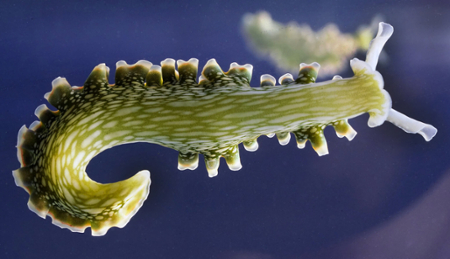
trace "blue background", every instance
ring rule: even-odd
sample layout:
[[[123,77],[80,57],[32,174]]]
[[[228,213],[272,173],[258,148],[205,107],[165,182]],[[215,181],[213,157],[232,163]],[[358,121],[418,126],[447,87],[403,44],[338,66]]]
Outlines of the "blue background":
[[[450,258],[450,222],[449,123],[450,5],[444,1],[251,1],[130,1],[3,1],[0,5],[0,37],[1,119],[0,150],[1,154],[0,195],[2,203],[0,227],[0,258],[231,258]],[[123,59],[131,64],[143,58],[157,64],[165,58],[183,59],[199,58],[201,68],[209,58],[215,58],[225,71],[231,62],[254,64],[253,86],[258,86],[260,74],[270,73],[276,77],[282,76],[269,62],[255,57],[247,47],[240,31],[240,21],[244,13],[267,9],[277,21],[308,23],[316,30],[333,21],[343,32],[354,32],[359,25],[369,23],[376,14],[381,14],[396,30],[384,48],[390,59],[377,67],[385,79],[385,88],[391,95],[394,108],[414,118],[434,125],[440,131],[429,144],[419,136],[408,134],[388,123],[373,129],[367,127],[368,114],[349,121],[358,133],[353,142],[337,138],[330,127],[325,130],[330,154],[319,158],[309,145],[305,150],[298,150],[293,140],[288,146],[281,147],[275,139],[261,137],[259,151],[252,153],[241,150],[242,170],[230,172],[223,161],[217,177],[209,179],[202,161],[197,171],[177,171],[177,152],[152,144],[133,144],[116,147],[101,154],[90,163],[87,170],[92,178],[103,183],[127,179],[140,170],[147,169],[152,173],[151,193],[141,209],[124,229],[112,228],[105,237],[91,237],[89,228],[84,235],[62,230],[27,209],[28,194],[15,186],[11,171],[20,167],[15,150],[18,128],[35,120],[34,109],[46,101],[42,96],[51,89],[51,81],[58,76],[65,76],[73,86],[82,84],[96,64],[105,63],[111,67],[110,83],[116,62]],[[351,70],[347,69],[340,75],[351,76]],[[363,60],[364,52],[357,55]]]

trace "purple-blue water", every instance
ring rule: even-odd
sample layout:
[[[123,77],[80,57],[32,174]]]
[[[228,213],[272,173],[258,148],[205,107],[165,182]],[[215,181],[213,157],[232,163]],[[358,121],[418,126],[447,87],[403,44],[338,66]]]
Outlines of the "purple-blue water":
[[[448,157],[450,117],[450,4],[443,1],[254,1],[247,3],[240,1],[129,1],[3,1],[0,5],[0,36],[1,120],[0,149],[1,153],[0,196],[2,200],[0,250],[0,258],[219,258],[223,259],[268,258],[450,258],[450,161]],[[325,130],[330,154],[319,158],[308,144],[306,150],[298,150],[293,142],[282,148],[276,139],[261,137],[259,151],[252,153],[241,150],[242,170],[230,172],[223,161],[217,177],[210,179],[202,162],[196,171],[177,171],[177,152],[156,145],[138,144],[120,146],[106,151],[92,160],[87,170],[92,178],[103,183],[125,179],[144,169],[150,170],[152,177],[151,191],[147,201],[124,229],[112,228],[105,237],[91,237],[89,228],[85,234],[72,233],[52,225],[49,216],[45,221],[27,209],[28,193],[15,186],[11,171],[20,167],[16,157],[17,132],[21,126],[37,119],[34,115],[35,108],[46,101],[42,96],[51,89],[51,81],[58,76],[66,77],[72,85],[82,85],[95,65],[105,63],[113,69],[109,81],[113,81],[115,62],[125,60],[130,63],[145,59],[157,64],[166,58],[182,59],[199,58],[201,68],[209,58],[215,58],[225,71],[232,62],[254,64],[253,86],[258,86],[260,74],[282,75],[268,62],[257,58],[248,49],[240,32],[240,23],[243,13],[267,10],[277,21],[307,23],[317,30],[329,22],[336,23],[343,32],[354,32],[360,24],[368,24],[375,15],[381,14],[396,30],[384,48],[390,59],[376,67],[384,77],[385,88],[391,95],[394,108],[414,118],[434,125],[440,131],[429,144],[419,136],[408,134],[388,123],[372,129],[367,126],[367,114],[349,121],[358,134],[352,142],[337,138],[330,127]],[[352,76],[348,69],[340,75]],[[357,55],[363,60],[364,52]]]

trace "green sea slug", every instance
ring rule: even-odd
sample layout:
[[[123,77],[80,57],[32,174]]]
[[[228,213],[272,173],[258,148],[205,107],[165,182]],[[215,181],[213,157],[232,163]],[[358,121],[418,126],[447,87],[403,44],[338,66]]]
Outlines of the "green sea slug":
[[[174,59],[166,59],[158,66],[146,61],[140,61],[133,65],[128,65],[123,61],[118,61],[114,86],[108,83],[109,68],[103,64],[96,66],[82,87],[71,87],[66,79],[58,77],[52,83],[54,89],[44,97],[59,110],[53,111],[42,105],[37,108],[35,113],[39,119],[28,128],[24,126],[19,130],[17,149],[21,168],[12,172],[16,183],[30,194],[28,208],[43,218],[50,214],[54,224],[75,232],[83,232],[87,227],[91,227],[93,236],[105,235],[110,227],[124,227],[139,209],[148,195],[150,184],[150,173],[145,170],[126,180],[107,184],[98,183],[89,178],[85,171],[90,160],[102,151],[117,145],[134,142],[144,142],[155,143],[179,151],[178,166],[180,170],[197,169],[200,153],[204,158],[209,177],[217,176],[220,158],[224,157],[231,171],[241,169],[238,146],[241,142],[246,150],[255,151],[258,147],[257,138],[262,135],[276,136],[282,145],[288,144],[292,132],[299,148],[303,148],[308,140],[319,155],[329,154],[323,130],[328,125],[334,126],[338,136],[353,139],[356,134],[347,120],[367,112],[370,116],[368,123],[370,127],[380,126],[385,120],[393,123],[407,132],[421,134],[428,142],[438,131],[432,126],[412,119],[392,109],[390,96],[383,88],[383,78],[375,69],[381,49],[394,30],[391,25],[380,23],[378,34],[371,44],[365,61],[354,59],[349,62],[355,75],[350,78],[335,77],[329,81],[315,83],[320,67],[318,63],[301,64],[297,79],[288,73],[279,79],[280,85],[275,85],[275,79],[269,75],[261,76],[261,87],[249,87],[253,66],[232,63],[228,72],[223,72],[214,59],[208,60],[198,81],[196,80],[198,59],[177,60],[177,72]]]
[[[288,71],[292,72],[296,71],[299,62],[317,62],[321,64],[321,77],[325,77],[338,73],[345,69],[349,58],[353,57],[358,50],[366,51],[375,32],[380,16],[376,16],[373,20],[372,24],[368,26],[360,26],[355,34],[341,33],[337,25],[330,23],[324,26],[323,28],[316,32],[307,24],[299,24],[295,22],[284,24],[273,20],[271,16],[268,12],[262,11],[255,14],[248,13],[243,16],[242,23],[242,32],[251,50],[266,59],[268,59],[281,71]]]

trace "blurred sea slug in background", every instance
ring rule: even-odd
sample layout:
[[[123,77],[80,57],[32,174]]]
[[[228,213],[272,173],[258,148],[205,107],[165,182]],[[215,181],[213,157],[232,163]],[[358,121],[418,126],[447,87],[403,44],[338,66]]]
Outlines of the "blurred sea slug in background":
[[[355,76],[348,78],[336,76],[331,80],[315,83],[320,67],[319,63],[306,64],[302,63],[296,79],[289,73],[279,78],[279,86],[272,75],[261,75],[260,87],[251,87],[252,66],[232,63],[228,71],[224,72],[214,59],[209,59],[197,81],[198,60],[192,57],[189,61],[168,59],[161,62],[161,66],[142,60],[130,66],[124,61],[116,62],[115,85],[108,84],[109,68],[103,63],[94,68],[82,87],[72,87],[65,78],[57,77],[52,83],[53,88],[45,97],[58,111],[51,111],[44,103],[34,111],[39,120],[32,123],[28,128],[24,125],[18,132],[17,154],[21,167],[13,172],[15,183],[29,193],[28,208],[41,217],[52,216],[52,224],[78,232],[84,232],[87,227],[91,227],[92,234],[97,236],[104,235],[112,227],[124,227],[139,209],[148,196],[150,187],[150,173],[146,170],[141,171],[129,179],[114,183],[102,184],[91,180],[85,171],[89,161],[102,151],[121,144],[137,142],[155,143],[178,151],[178,170],[197,169],[199,162],[199,153],[203,156],[209,177],[217,176],[220,159],[224,157],[229,169],[235,171],[241,169],[239,143],[248,151],[258,150],[257,138],[263,135],[272,136],[276,135],[281,146],[288,144],[292,132],[299,148],[304,148],[307,140],[320,157],[329,153],[323,129],[328,125],[334,127],[338,136],[352,140],[357,132],[349,125],[348,120],[364,113],[369,113],[368,127],[377,127],[387,120],[409,133],[419,133],[429,142],[438,131],[434,127],[408,117],[393,109],[390,95],[385,91],[383,78],[376,68],[380,51],[393,32],[393,26],[380,22],[378,34],[370,45],[365,62],[354,58],[349,62]]]
[[[317,32],[313,31],[308,24],[299,24],[293,21],[287,24],[283,24],[273,20],[268,12],[262,11],[255,14],[248,13],[243,16],[242,23],[242,30],[248,44],[252,50],[263,57],[270,59],[280,71],[289,71],[293,73],[298,69],[298,64],[302,62],[306,63],[317,62],[321,64],[321,72],[320,76],[324,77],[338,73],[344,69],[349,59],[354,56],[358,50],[367,50],[370,42],[376,32],[376,29],[381,18],[380,16],[376,16],[373,20],[372,24],[367,26],[360,26],[354,35],[346,33],[341,33],[337,25],[330,23]]]

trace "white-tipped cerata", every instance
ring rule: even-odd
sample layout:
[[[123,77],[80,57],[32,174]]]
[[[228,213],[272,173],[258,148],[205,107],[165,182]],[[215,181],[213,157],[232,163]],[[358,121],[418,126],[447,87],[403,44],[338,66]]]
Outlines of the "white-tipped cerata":
[[[170,58],[166,58],[166,59],[160,62],[160,63],[162,67],[165,66],[170,66],[175,67],[175,65],[176,61],[174,59]]]
[[[294,81],[293,76],[292,74],[288,73],[287,73],[283,75],[279,78],[278,83],[281,85],[283,81],[287,79],[287,80]]]
[[[157,65],[152,65],[150,69],[150,71],[156,71],[160,73],[161,73],[162,69],[161,66]]]
[[[52,88],[54,88],[61,85],[65,85],[70,86],[70,85],[66,79],[67,78],[62,77],[59,77],[55,78],[52,82]]]
[[[140,65],[146,67],[148,69],[150,69],[151,68],[153,64],[150,62],[146,60],[140,60],[133,65]]]
[[[276,83],[276,78],[269,74],[264,74],[262,75],[261,75],[260,79],[261,83],[266,82],[272,86],[274,86]]]
[[[188,64],[189,64],[195,67],[196,68],[198,68],[199,60],[195,58],[190,58],[188,61],[182,60],[181,59],[176,61],[177,65],[178,68],[183,65]]]
[[[247,69],[248,73],[250,73],[250,76],[252,74],[253,70],[253,65],[249,64],[246,64],[242,66],[246,69]]]
[[[118,69],[120,67],[125,66],[123,67],[128,67],[128,65],[126,61],[122,60],[121,60],[117,62],[116,63],[116,69]]]
[[[236,62],[232,62],[230,65],[230,69],[229,67],[230,70],[234,68],[238,68],[241,66]]]

